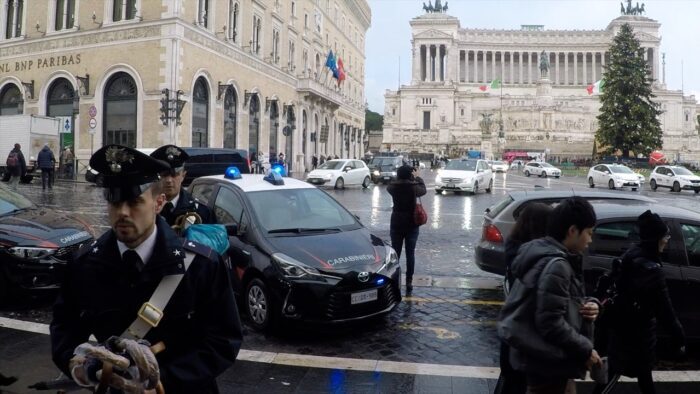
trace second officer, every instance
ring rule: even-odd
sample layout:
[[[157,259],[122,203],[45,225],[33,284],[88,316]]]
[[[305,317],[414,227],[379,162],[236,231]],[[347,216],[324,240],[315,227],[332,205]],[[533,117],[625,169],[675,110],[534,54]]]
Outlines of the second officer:
[[[200,202],[189,193],[182,185],[186,175],[185,162],[189,159],[189,155],[180,147],[173,145],[164,145],[150,154],[153,158],[167,162],[170,166],[170,171],[161,174],[161,180],[163,192],[166,196],[167,202],[160,213],[171,226],[176,225],[179,218],[189,213],[195,213],[200,216],[202,223],[212,223],[213,218],[208,207]]]

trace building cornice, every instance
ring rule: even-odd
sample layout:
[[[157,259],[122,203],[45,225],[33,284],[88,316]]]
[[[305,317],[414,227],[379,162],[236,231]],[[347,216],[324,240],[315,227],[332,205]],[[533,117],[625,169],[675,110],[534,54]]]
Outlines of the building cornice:
[[[368,30],[371,25],[371,8],[366,0],[347,0],[348,7],[355,17],[361,24],[364,28],[364,33]]]

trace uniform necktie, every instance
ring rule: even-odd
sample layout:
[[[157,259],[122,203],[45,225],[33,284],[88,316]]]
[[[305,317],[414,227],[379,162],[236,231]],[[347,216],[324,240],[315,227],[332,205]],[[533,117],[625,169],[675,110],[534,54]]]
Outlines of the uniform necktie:
[[[130,249],[125,251],[122,255],[122,259],[124,263],[135,268],[139,271],[143,270],[144,264],[137,252]]]
[[[167,213],[171,213],[174,207],[173,203],[169,201],[164,205],[164,206],[163,210]]]

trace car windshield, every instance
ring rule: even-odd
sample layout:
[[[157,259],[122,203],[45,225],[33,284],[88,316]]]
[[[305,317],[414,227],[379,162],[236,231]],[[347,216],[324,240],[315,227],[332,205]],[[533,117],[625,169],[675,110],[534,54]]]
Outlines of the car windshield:
[[[543,167],[549,168],[553,168],[554,167],[550,164],[545,162],[543,162],[539,164]]]
[[[17,193],[10,190],[4,185],[0,185],[0,215],[3,215],[14,212],[18,210],[33,208],[34,206],[27,198]]]
[[[674,169],[673,167],[673,172],[677,175],[694,175],[692,172],[685,168],[681,167],[675,167]]]
[[[263,230],[263,233],[270,234],[297,233],[327,231],[339,231],[359,228],[360,226],[356,219],[335,200],[324,192],[315,188],[305,188],[303,189],[286,189],[254,192],[248,193],[249,200]]]
[[[609,166],[610,170],[614,173],[633,173],[633,171],[627,167],[625,166]]]
[[[371,165],[376,166],[392,165],[396,163],[397,159],[394,157],[387,157],[383,158],[376,158],[372,159],[371,164]]]
[[[344,165],[345,161],[339,161],[334,160],[330,161],[327,161],[320,166],[319,165],[318,169],[331,170],[338,170],[343,168],[343,163]]]
[[[474,171],[476,170],[477,161],[475,160],[452,160],[447,163],[445,170]]]
[[[502,165],[505,163],[501,161],[495,161],[494,160],[493,165]]]

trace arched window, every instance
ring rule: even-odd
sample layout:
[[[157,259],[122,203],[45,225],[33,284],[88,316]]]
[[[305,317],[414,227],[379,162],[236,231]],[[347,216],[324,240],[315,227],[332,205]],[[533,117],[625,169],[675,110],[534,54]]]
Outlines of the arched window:
[[[260,104],[259,99],[257,94],[253,94],[250,99],[249,106],[249,154],[251,158],[258,159],[259,142],[260,126]]]
[[[56,116],[72,116],[73,102],[75,91],[72,84],[66,78],[59,78],[52,83],[48,91],[46,112],[47,116],[55,117]]]
[[[24,0],[9,0],[5,6],[7,11],[5,19],[6,23],[5,38],[9,39],[19,37],[22,35],[22,28],[24,8]]]
[[[277,155],[278,146],[279,114],[277,102],[273,102],[270,107],[269,111],[270,115],[269,145],[269,158],[271,162]]]
[[[104,124],[103,145],[114,144],[118,144],[134,148],[136,148],[137,108],[137,88],[135,82],[131,76],[123,72],[119,72],[112,76],[107,83],[104,95]]]
[[[23,104],[24,102],[21,93],[19,89],[15,84],[9,84],[4,87],[0,93],[0,115],[15,115],[23,113]]]
[[[223,148],[236,148],[237,132],[237,96],[235,91],[233,88],[229,87],[226,92],[224,103],[224,135]]]
[[[196,80],[193,93],[192,118],[192,147],[208,147],[208,131],[209,121],[208,117],[209,113],[209,93],[205,79],[201,77]]]

